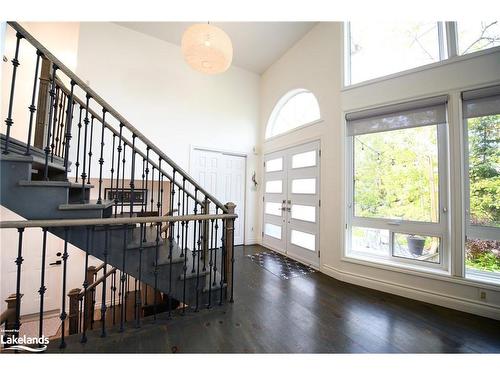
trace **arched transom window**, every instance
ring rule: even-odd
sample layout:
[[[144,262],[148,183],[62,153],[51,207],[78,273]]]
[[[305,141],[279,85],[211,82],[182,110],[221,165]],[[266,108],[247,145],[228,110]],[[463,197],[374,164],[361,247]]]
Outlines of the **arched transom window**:
[[[265,139],[269,138],[289,131],[298,127],[312,123],[316,121],[320,120],[320,110],[318,102],[313,93],[305,89],[295,89],[284,95],[278,102],[272,112],[267,125]]]

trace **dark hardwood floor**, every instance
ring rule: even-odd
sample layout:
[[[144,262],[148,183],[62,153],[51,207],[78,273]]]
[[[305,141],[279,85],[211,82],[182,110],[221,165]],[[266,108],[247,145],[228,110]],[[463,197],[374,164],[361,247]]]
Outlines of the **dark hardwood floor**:
[[[98,332],[91,332],[87,345],[78,344],[78,337],[69,337],[66,352],[220,353],[427,353],[473,352],[485,353],[500,352],[500,322],[344,283],[317,272],[286,280],[282,279],[250,260],[246,255],[264,250],[258,246],[237,247],[235,303],[169,320],[161,318],[154,323],[145,321],[141,329],[128,328],[124,333],[111,332],[106,340],[98,337]]]

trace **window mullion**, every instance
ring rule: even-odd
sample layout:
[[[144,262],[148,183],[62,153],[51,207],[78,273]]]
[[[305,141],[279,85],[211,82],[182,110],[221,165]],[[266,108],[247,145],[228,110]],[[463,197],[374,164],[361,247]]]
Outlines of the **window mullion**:
[[[455,22],[445,22],[446,34],[447,50],[448,54],[448,58],[452,58],[453,57],[458,56],[458,48],[457,27],[457,23]]]

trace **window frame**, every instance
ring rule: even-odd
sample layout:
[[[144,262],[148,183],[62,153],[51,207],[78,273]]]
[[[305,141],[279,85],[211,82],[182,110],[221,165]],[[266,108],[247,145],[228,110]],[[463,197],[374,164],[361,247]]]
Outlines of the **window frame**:
[[[450,44],[448,41],[450,35],[448,31],[449,27],[448,24],[453,24],[451,28],[454,30],[454,34],[456,39],[456,22],[450,22],[436,21],[437,25],[439,58],[439,61],[417,66],[388,74],[371,78],[360,82],[352,83],[351,56],[351,22],[344,22],[343,32],[344,34],[344,46],[343,50],[344,56],[344,69],[343,86],[348,87],[363,84],[386,77],[391,77],[394,75],[398,75],[402,73],[411,71],[439,63],[447,59],[451,56],[455,56],[458,54],[450,49]],[[454,44],[456,50],[457,43]]]
[[[462,136],[463,158],[462,168],[464,197],[463,204],[463,231],[462,235],[463,243],[462,249],[463,253],[463,261],[464,277],[471,280],[480,281],[492,282],[496,284],[500,284],[500,274],[496,274],[492,272],[468,268],[465,261],[466,257],[466,243],[468,237],[481,240],[495,240],[500,241],[500,228],[494,227],[471,224],[470,215],[470,201],[469,148],[469,142],[468,117],[465,116],[464,105],[464,100],[461,96],[461,112],[463,137]],[[500,109],[498,114],[500,115]]]
[[[453,21],[440,22],[444,27],[441,28],[440,41],[440,49],[442,42],[443,52],[447,55],[441,55],[440,61],[438,61],[382,76],[375,77],[371,79],[352,84],[351,77],[350,49],[351,45],[350,28],[350,22],[344,22],[342,30],[344,36],[341,39],[343,43],[342,51],[343,55],[342,64],[342,86],[341,90],[346,90],[363,86],[387,80],[430,69],[459,61],[462,61],[474,58],[478,56],[494,53],[500,50],[500,46],[495,46],[466,54],[460,55],[458,48],[458,39],[457,22]],[[438,25],[438,34],[440,30]]]
[[[273,139],[290,133],[309,126],[319,123],[323,121],[321,114],[321,106],[319,105],[319,101],[317,97],[311,90],[304,88],[296,88],[288,91],[278,99],[273,108],[267,122],[264,135],[264,140],[265,142]],[[272,129],[275,125],[276,120],[279,115],[281,111],[288,102],[296,96],[303,93],[308,93],[312,94],[316,101],[319,113],[319,118],[315,120],[308,122],[292,128],[280,133],[267,136],[268,129]]]
[[[354,136],[345,135],[346,169],[346,237],[343,257],[350,259],[358,259],[398,266],[408,265],[424,270],[432,270],[449,273],[451,268],[450,243],[450,237],[449,192],[448,161],[449,157],[448,134],[448,123],[440,123],[429,126],[436,126],[437,130],[438,164],[438,176],[439,192],[438,197],[439,219],[437,223],[406,220],[398,220],[382,218],[367,218],[355,216],[354,191],[354,165],[355,159]],[[440,258],[438,263],[429,262],[421,260],[406,258],[394,255],[393,239],[395,233],[412,234],[439,237],[439,250]],[[352,227],[360,227],[387,230],[389,231],[389,248],[388,255],[369,254],[352,249]],[[449,104],[445,104],[447,114]],[[347,121],[344,125],[347,129]]]

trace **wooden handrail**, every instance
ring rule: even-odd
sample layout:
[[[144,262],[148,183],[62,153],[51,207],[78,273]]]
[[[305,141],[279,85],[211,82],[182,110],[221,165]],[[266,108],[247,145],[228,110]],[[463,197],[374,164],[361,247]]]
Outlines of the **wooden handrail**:
[[[69,219],[47,220],[4,221],[0,221],[0,229],[15,228],[50,228],[63,227],[109,225],[131,224],[152,223],[177,222],[200,220],[204,221],[214,219],[235,219],[239,216],[236,214],[198,214],[196,215],[164,216],[140,217],[114,218],[92,219]]]
[[[89,290],[89,291],[93,289],[101,283],[111,275],[111,274],[116,273],[117,269],[114,267],[111,269],[105,274],[88,286],[87,290]],[[83,298],[84,294],[85,296],[85,291],[81,291],[78,296],[79,298]]]
[[[94,275],[98,273],[100,270],[104,268],[104,263],[102,263],[102,264],[96,267],[95,268],[93,271]]]
[[[165,161],[178,173],[190,183],[206,197],[220,208],[222,212],[227,213],[226,207],[216,198],[202,187],[186,172],[164,153],[136,128],[108,103],[92,89],[70,69],[58,59],[25,29],[18,22],[9,21],[8,24],[28,41],[34,47],[39,51],[79,87],[84,91],[96,102],[129,130],[133,134]]]

